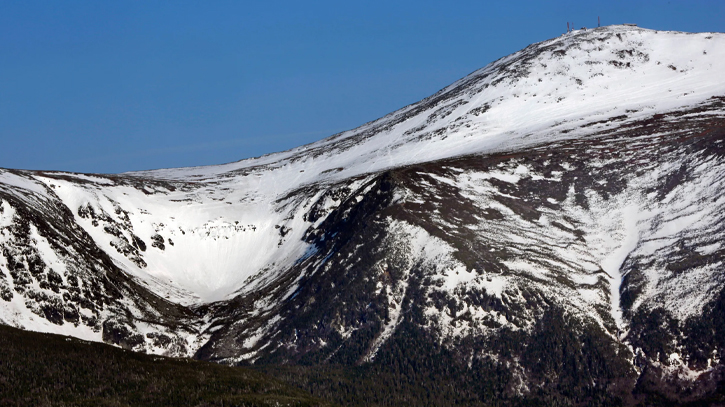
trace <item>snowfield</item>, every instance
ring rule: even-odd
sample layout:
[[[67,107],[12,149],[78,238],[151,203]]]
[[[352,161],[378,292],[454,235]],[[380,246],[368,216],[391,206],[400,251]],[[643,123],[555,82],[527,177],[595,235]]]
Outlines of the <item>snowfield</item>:
[[[585,137],[606,128],[649,117],[657,113],[699,104],[712,97],[725,95],[722,73],[725,68],[725,34],[657,31],[627,26],[611,26],[594,29],[574,31],[553,39],[535,44],[498,60],[443,89],[432,96],[360,127],[314,143],[283,152],[223,165],[150,171],[128,174],[162,179],[201,180],[236,176],[240,188],[260,191],[275,196],[304,184],[347,178],[388,168],[464,155],[515,150],[546,142]],[[252,178],[238,179],[237,173],[248,173]]]

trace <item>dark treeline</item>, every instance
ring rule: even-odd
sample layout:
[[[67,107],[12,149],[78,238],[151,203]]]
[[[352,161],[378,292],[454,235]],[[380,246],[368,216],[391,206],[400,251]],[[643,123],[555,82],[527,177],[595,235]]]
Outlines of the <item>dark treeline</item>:
[[[99,343],[90,343],[67,337],[24,331],[0,325],[0,406],[241,406],[313,406],[328,405],[301,391],[284,384],[262,373],[244,368],[237,368],[186,359],[175,359],[135,353]]]

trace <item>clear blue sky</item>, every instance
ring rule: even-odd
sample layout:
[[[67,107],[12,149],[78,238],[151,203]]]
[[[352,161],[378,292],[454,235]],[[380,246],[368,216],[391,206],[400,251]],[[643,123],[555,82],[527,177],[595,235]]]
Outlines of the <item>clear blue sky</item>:
[[[594,27],[599,15],[603,25],[631,22],[647,28],[688,31],[725,31],[725,0],[654,1],[376,1],[354,2],[336,1],[65,1],[0,0],[0,167],[109,173],[154,168],[218,164],[291,148],[360,125],[420,99],[496,59],[533,43],[563,34],[568,20],[580,26]]]

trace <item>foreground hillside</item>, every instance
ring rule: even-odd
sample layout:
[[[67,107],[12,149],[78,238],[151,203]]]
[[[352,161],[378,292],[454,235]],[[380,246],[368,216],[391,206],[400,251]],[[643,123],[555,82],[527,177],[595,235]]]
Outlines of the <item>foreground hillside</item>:
[[[0,406],[318,406],[334,405],[319,399],[335,401],[340,405],[351,406],[482,405],[557,405],[557,400],[542,394],[526,399],[480,400],[480,389],[501,386],[497,376],[469,375],[469,371],[458,371],[454,366],[436,374],[426,369],[432,364],[421,361],[433,355],[432,361],[439,361],[446,356],[422,349],[418,359],[412,359],[393,369],[372,365],[354,367],[338,365],[306,366],[262,365],[254,369],[268,374],[261,374],[247,368],[233,368],[189,360],[149,356],[61,336],[31,332],[0,326],[0,345],[4,351],[0,363]],[[685,402],[669,398],[647,381],[641,381],[633,393],[637,405],[660,406],[705,406],[725,404],[725,382],[696,401]],[[604,398],[605,405],[622,405],[622,400]],[[315,398],[294,387],[299,387],[315,394]]]
[[[0,322],[20,328],[64,334],[147,353],[190,357],[232,365],[248,365],[279,374],[291,382],[343,404],[421,405],[614,405],[708,403],[720,400],[725,374],[725,79],[725,34],[690,34],[614,26],[570,33],[531,46],[488,65],[426,99],[356,129],[293,150],[225,165],[106,175],[0,169]]]
[[[23,331],[0,325],[0,406],[237,406],[324,406],[329,405],[300,391],[285,385],[269,376],[248,369],[228,367],[185,359],[177,359],[145,355],[122,350],[106,345],[82,341],[63,336]]]

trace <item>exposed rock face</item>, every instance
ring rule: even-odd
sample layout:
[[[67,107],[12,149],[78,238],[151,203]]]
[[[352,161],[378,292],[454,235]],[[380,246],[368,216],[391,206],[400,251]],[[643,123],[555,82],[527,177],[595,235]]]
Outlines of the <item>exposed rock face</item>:
[[[197,317],[185,307],[170,302],[144,288],[144,283],[128,275],[108,254],[98,247],[91,236],[77,223],[73,213],[55,194],[53,187],[46,187],[29,173],[6,171],[2,175],[4,182],[0,190],[1,208],[0,215],[2,254],[0,261],[0,289],[2,293],[2,321],[7,324],[33,330],[70,334],[84,339],[101,340],[132,349],[158,353],[191,354],[203,336],[195,326]],[[112,236],[111,244],[122,240],[131,249],[123,254],[137,256],[137,251],[115,225],[108,234]],[[161,346],[155,338],[166,335],[177,339],[171,346]],[[78,209],[78,217],[101,218],[84,206]]]
[[[527,399],[636,403],[652,393],[680,403],[710,397],[722,384],[725,343],[725,97],[725,37],[721,34],[658,33],[636,28],[606,27],[535,44],[466,77],[433,96],[362,127],[298,149],[221,166],[110,175],[0,170],[0,321],[28,329],[64,333],[146,352],[185,355],[227,363],[375,366],[389,373],[444,375],[465,388],[470,400]]]

